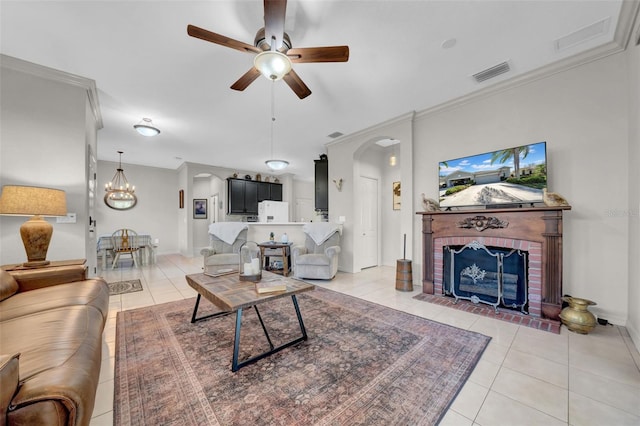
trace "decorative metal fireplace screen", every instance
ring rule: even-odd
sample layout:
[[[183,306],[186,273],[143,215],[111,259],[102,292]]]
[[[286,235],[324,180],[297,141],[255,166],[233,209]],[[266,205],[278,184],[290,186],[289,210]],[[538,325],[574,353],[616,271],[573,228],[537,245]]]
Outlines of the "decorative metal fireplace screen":
[[[493,306],[497,314],[498,306],[516,309],[528,314],[528,290],[527,286],[528,252],[519,250],[491,247],[487,247],[475,240],[464,246],[444,246],[444,272],[443,289],[446,294],[455,297],[456,302],[460,299],[470,300],[474,303],[484,303]]]

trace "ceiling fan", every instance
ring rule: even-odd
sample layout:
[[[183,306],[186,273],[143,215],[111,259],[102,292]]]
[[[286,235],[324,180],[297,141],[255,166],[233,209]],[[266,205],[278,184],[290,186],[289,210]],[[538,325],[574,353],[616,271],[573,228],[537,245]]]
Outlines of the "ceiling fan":
[[[311,94],[311,91],[292,68],[291,63],[334,62],[347,62],[349,57],[349,46],[336,46],[301,48],[293,48],[289,36],[284,30],[284,25],[287,0],[264,0],[264,18],[265,26],[257,32],[253,45],[248,44],[189,24],[186,31],[190,36],[244,52],[255,53],[254,66],[232,85],[231,89],[243,91],[261,74],[274,81],[283,79],[299,98],[303,99]]]

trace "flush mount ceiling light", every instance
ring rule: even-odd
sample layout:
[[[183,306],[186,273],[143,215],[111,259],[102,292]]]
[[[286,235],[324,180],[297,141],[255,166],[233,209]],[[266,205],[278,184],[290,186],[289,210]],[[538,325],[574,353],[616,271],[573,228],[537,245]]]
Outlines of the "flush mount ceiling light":
[[[158,135],[161,132],[158,128],[154,126],[150,118],[143,118],[139,123],[133,126],[136,131],[140,134],[144,136],[150,137]]]
[[[262,75],[271,80],[276,81],[280,80],[291,71],[292,67],[290,59],[285,55],[277,51],[265,51],[258,54],[254,59],[254,66]]]
[[[264,162],[271,170],[276,171],[282,170],[286,168],[289,164],[287,160],[273,159],[273,155],[274,125],[275,121],[274,104],[274,90],[275,80],[273,82],[271,89],[271,124],[270,133],[271,155],[271,159]]]

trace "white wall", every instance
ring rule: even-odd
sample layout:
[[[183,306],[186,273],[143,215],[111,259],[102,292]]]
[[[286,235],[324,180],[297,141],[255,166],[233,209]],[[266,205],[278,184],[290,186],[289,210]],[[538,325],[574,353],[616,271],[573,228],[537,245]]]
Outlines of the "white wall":
[[[404,182],[402,182],[401,173],[403,165],[402,158],[399,152],[399,146],[385,148],[380,165],[380,170],[382,174],[381,201],[381,215],[382,255],[381,264],[395,267],[398,259],[402,259],[403,249],[402,243],[404,235],[401,228],[402,210],[393,210],[393,182],[401,181],[401,194],[404,194]],[[389,158],[393,152],[398,160],[395,166],[389,166]],[[411,241],[412,235],[407,232],[407,239]],[[407,252],[407,259],[411,259],[411,252]],[[410,195],[404,199],[410,201],[411,196]]]
[[[327,145],[329,161],[329,181],[343,177],[342,191],[338,191],[334,185],[329,185],[329,220],[336,223],[340,216],[345,216],[341,246],[339,269],[346,272],[360,272],[357,248],[358,243],[357,236],[362,234],[357,218],[357,207],[360,200],[356,184],[361,173],[361,158],[377,140],[393,138],[401,142],[396,147],[397,156],[405,160],[395,173],[391,174],[393,180],[400,180],[402,184],[402,208],[399,215],[399,227],[395,235],[390,235],[385,229],[385,224],[382,225],[383,244],[392,247],[399,247],[403,234],[407,233],[407,254],[413,253],[413,240],[410,236],[415,234],[413,222],[415,214],[414,199],[413,161],[406,159],[411,159],[413,139],[413,113],[409,113],[358,133],[346,136]],[[413,274],[415,282],[419,279],[419,274]],[[385,254],[382,259],[388,259]]]
[[[88,237],[87,152],[88,135],[94,140],[100,119],[94,116],[91,123],[87,122],[89,115],[87,111],[88,93],[95,84],[91,81],[2,55],[0,111],[0,183],[4,185],[13,184],[51,187],[66,190],[67,211],[77,213],[77,222],[73,224],[57,224],[55,218],[46,218],[55,227],[47,256],[48,261],[94,257],[91,262],[95,263],[95,252],[86,252],[86,241]],[[18,229],[27,218],[21,217],[0,216],[0,264],[20,263],[27,260]]]
[[[629,233],[629,257],[628,272],[629,278],[628,317],[626,326],[637,347],[640,348],[640,184],[640,169],[637,165],[640,165],[640,46],[631,44],[628,53],[628,67],[630,79],[629,114],[629,131],[630,137],[628,162],[629,172],[628,181],[630,182],[628,195],[629,201],[628,211]],[[636,27],[636,38],[640,31],[640,23]]]
[[[192,185],[194,199],[205,199],[207,202],[207,219],[193,219],[193,235],[194,253],[198,253],[200,248],[209,246],[208,227],[210,221],[211,209],[210,196],[213,195],[211,189],[211,177],[202,177],[200,178],[194,178]],[[190,201],[191,205],[193,202],[191,199]]]
[[[415,116],[414,161],[421,166],[416,168],[414,195],[424,192],[430,197],[437,198],[438,177],[438,161],[541,141],[547,141],[549,188],[565,196],[572,206],[572,211],[565,212],[564,231],[564,293],[593,300],[599,304],[591,309],[596,314],[617,324],[625,324],[627,316],[626,298],[629,293],[629,225],[627,216],[617,213],[629,211],[629,163],[627,159],[629,148],[628,86],[629,78],[624,54],[617,54],[534,82],[470,101],[461,105]],[[415,217],[415,228],[420,230],[420,217]]]
[[[98,161],[98,199],[96,211],[97,229],[97,236],[110,235],[117,229],[124,228],[134,229],[138,234],[150,234],[153,239],[159,239],[158,253],[175,253],[179,252],[178,220],[179,213],[178,192],[178,173],[174,170],[127,164],[123,161],[122,168],[130,184],[135,185],[138,202],[132,209],[120,211],[109,208],[103,201],[104,193],[104,185],[112,179],[118,166],[118,162]],[[189,202],[185,195],[185,206]],[[122,158],[126,159],[126,150]]]

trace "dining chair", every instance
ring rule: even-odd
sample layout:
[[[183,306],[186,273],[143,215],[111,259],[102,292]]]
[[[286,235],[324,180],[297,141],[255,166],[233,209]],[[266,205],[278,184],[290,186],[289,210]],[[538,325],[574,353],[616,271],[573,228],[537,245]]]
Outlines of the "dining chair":
[[[137,233],[130,229],[118,229],[112,235],[112,242],[114,255],[114,259],[112,265],[112,269],[114,269],[122,254],[129,254],[131,257],[135,266],[138,267],[137,257],[139,249],[138,245]]]

